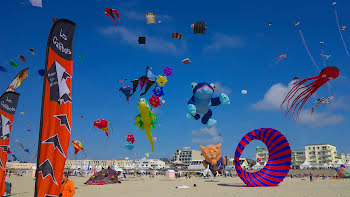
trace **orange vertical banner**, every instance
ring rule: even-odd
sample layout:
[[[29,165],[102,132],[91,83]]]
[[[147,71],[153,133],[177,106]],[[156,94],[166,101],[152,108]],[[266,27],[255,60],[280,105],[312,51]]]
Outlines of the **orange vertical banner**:
[[[20,86],[22,82],[28,75],[28,67],[19,73],[13,80],[5,92],[0,97],[0,196],[2,196],[5,190],[5,170],[7,159],[8,152],[9,148],[9,143],[12,126],[15,113],[20,94],[13,91]]]
[[[72,98],[71,92],[72,86],[73,58],[73,42],[75,27],[75,23],[65,19],[57,19],[50,30],[47,46],[44,81],[41,114],[38,149],[36,177],[35,190],[34,197],[52,197],[59,196],[62,177],[71,135],[71,120]]]

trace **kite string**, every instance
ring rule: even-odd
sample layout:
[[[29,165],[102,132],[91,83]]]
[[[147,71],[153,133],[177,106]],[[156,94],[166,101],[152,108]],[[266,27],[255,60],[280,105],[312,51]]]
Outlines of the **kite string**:
[[[335,15],[337,23],[339,33],[344,46],[345,50],[347,54],[347,56],[350,56],[348,51],[347,47],[343,38],[343,35],[342,35],[339,23],[338,16],[336,8],[334,9],[335,11]]]
[[[312,55],[311,56],[311,52],[310,52],[305,40],[301,30],[300,28],[299,32],[301,37],[306,50],[307,50],[307,52],[311,59],[313,63],[316,67],[319,72],[321,72],[320,68],[319,67],[315,61]]]

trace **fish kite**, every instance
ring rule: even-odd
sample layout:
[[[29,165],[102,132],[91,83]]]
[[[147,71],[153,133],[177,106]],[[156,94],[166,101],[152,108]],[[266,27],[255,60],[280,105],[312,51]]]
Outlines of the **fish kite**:
[[[158,137],[153,137],[153,141],[156,142],[157,138]]]
[[[136,141],[133,134],[128,134],[127,137],[127,142],[131,142],[132,144]]]
[[[311,116],[315,113],[314,112],[315,107],[316,107],[322,104],[326,104],[330,103],[331,99],[332,101],[334,97],[332,96],[331,96],[327,98],[322,97],[320,98],[316,101],[315,102],[316,104],[312,107]]]
[[[84,149],[81,142],[77,140],[73,141],[72,142],[75,152],[73,153],[76,155],[79,151],[83,151],[84,153]]]
[[[154,144],[152,138],[151,128],[155,128],[155,124],[157,123],[157,119],[155,115],[154,116],[150,108],[149,104],[145,98],[140,98],[138,101],[138,107],[139,113],[135,118],[135,125],[139,127],[141,130],[145,130],[146,134],[147,137],[150,143],[152,148],[152,153],[154,149]]]
[[[100,118],[94,121],[94,127],[96,127],[101,130],[104,131],[107,137],[109,136],[109,132],[108,123],[110,123],[106,120]]]
[[[308,78],[302,80],[297,84],[290,90],[281,104],[281,111],[283,106],[283,105],[286,101],[287,103],[287,110],[285,116],[289,113],[293,118],[294,116],[294,120],[298,120],[299,118],[300,113],[304,105],[311,96],[322,86],[332,80],[337,78],[339,76],[340,72],[338,68],[334,66],[328,66],[322,70],[318,76],[316,76]],[[312,80],[314,80],[307,85],[303,83],[305,83]],[[298,91],[304,89],[304,91],[303,91],[297,95]],[[294,114],[297,109],[297,113],[295,117]],[[293,101],[290,106],[290,102],[293,98]]]
[[[347,27],[348,26],[342,26],[341,29],[342,30],[344,31]]]
[[[174,69],[167,66],[164,70],[163,68],[163,71],[166,76],[172,76],[172,70]]]
[[[115,18],[116,20],[116,17],[121,24],[119,13],[118,14],[117,10],[109,8],[106,8],[105,11],[105,15],[109,17],[111,19],[115,26],[116,28],[116,23]]]
[[[298,26],[300,25],[300,22],[294,22],[296,23],[293,25]]]

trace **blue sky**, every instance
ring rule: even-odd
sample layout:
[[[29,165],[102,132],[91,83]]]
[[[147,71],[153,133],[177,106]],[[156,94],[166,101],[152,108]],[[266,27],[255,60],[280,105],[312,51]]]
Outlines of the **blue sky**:
[[[134,158],[133,154],[137,152],[137,159],[150,151],[150,146],[144,132],[133,125],[137,110],[137,93],[128,104],[118,92],[120,79],[134,79],[144,74],[146,65],[151,66],[156,74],[162,74],[162,69],[168,66],[174,68],[173,73],[165,87],[165,104],[155,111],[159,124],[164,125],[153,130],[153,135],[158,138],[152,158],[169,157],[179,148],[189,146],[199,150],[198,146],[221,142],[223,154],[232,156],[240,139],[249,131],[263,127],[273,127],[287,136],[293,150],[304,149],[304,144],[329,143],[335,145],[339,152],[350,152],[349,140],[350,90],[350,59],[345,52],[338,31],[331,1],[304,1],[300,0],[286,1],[224,1],[215,4],[211,1],[178,1],[170,3],[166,1],[93,1],[43,0],[43,8],[32,7],[29,1],[5,0],[0,9],[0,46],[0,65],[7,68],[9,72],[0,74],[0,87],[3,92],[12,79],[21,70],[8,66],[10,59],[16,60],[20,68],[31,67],[30,75],[17,90],[21,95],[11,136],[11,147],[14,153],[20,160],[35,161],[32,157],[23,151],[14,141],[18,139],[35,154],[37,148],[43,79],[37,73],[37,69],[44,68],[47,37],[52,24],[52,18],[65,18],[77,23],[74,42],[73,96],[72,140],[81,140],[89,159],[114,159],[126,157]],[[314,100],[322,96],[327,97],[328,91],[326,86],[319,89],[304,107],[304,111],[299,122],[283,117],[284,113],[278,108],[282,95],[291,79],[297,76],[304,78],[319,75],[307,54],[298,32],[294,26],[295,21],[300,21],[302,30],[310,50],[320,67],[322,67],[320,41],[324,41],[324,52],[333,56],[327,61],[327,65],[335,65],[341,70],[341,76],[332,82],[332,88],[335,98],[332,104],[320,106],[312,119],[308,114]],[[199,121],[193,122],[186,119],[186,104],[192,93],[190,85],[193,82],[215,82],[218,87],[215,91],[229,94],[232,105],[213,107],[213,118],[218,119],[217,128],[207,131]],[[109,141],[105,148],[106,135],[93,128],[93,121],[99,117],[110,121],[113,128]],[[350,7],[350,1],[337,1],[340,24],[350,26],[350,15],[345,8]],[[103,13],[106,6],[119,10],[121,23],[117,23],[116,30],[111,20]],[[199,19],[208,23],[205,35],[194,35],[190,25]],[[136,135],[135,150],[129,151],[123,147],[127,133]],[[155,24],[146,24],[145,16],[146,12],[154,12],[161,23]],[[243,156],[255,157],[255,145],[264,146],[259,142],[252,142],[246,149]],[[277,65],[271,63],[274,58],[287,52],[287,58]],[[138,36],[146,36],[147,44],[141,47],[137,42]],[[350,45],[350,30],[342,32],[346,42]],[[27,64],[22,63],[16,56],[23,53],[27,58]],[[178,40],[171,37],[172,32],[182,33],[182,39]],[[71,145],[68,152],[68,158],[75,158]],[[185,65],[180,62],[185,58],[190,58],[191,64]],[[29,48],[34,48],[36,52],[34,57],[28,52]],[[240,93],[243,88],[249,93],[244,96]],[[78,56],[86,54],[85,60],[79,60]],[[77,158],[84,159],[84,154],[78,153]],[[145,97],[151,96],[151,90]],[[270,29],[267,23],[272,23]]]

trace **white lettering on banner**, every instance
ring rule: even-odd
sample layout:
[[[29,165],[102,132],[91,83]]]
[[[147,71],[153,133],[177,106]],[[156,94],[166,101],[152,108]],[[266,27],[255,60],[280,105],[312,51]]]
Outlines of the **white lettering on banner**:
[[[62,34],[62,28],[60,31],[60,37],[61,37],[65,40],[67,41],[67,36],[64,34]]]
[[[59,42],[57,37],[55,35],[53,38],[53,43],[56,47],[57,49],[61,51],[61,52],[69,55],[72,54],[70,49],[69,48],[65,48],[63,44],[64,43]]]
[[[1,106],[8,111],[10,111],[14,112],[16,109],[13,107],[11,107],[3,101],[1,101]]]
[[[6,102],[11,103],[12,103],[12,100],[7,97],[6,100]]]

